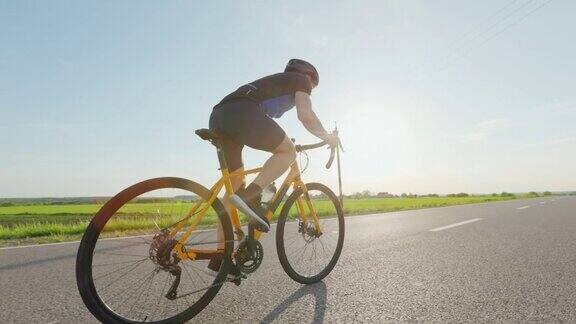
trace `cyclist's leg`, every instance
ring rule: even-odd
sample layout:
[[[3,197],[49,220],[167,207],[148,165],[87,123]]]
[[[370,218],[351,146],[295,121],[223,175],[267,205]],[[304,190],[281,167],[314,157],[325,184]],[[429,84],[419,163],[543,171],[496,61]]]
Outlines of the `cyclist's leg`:
[[[230,179],[233,190],[235,192],[240,188],[245,186],[245,177],[243,173],[244,169],[242,159],[242,152],[244,145],[227,136],[222,139],[222,148],[228,167],[229,172],[233,174]],[[218,110],[212,113],[210,120],[210,129],[216,131],[225,135],[225,132],[222,131],[221,118]],[[222,260],[222,256],[215,256],[210,261],[207,268],[212,271],[211,275],[216,275],[221,264]],[[229,214],[230,214],[232,206],[228,195],[224,195],[223,204]],[[217,238],[219,242],[223,242],[223,238],[224,234],[219,222]],[[222,246],[218,248],[225,248]]]
[[[282,175],[290,166],[296,158],[296,153],[294,144],[286,135],[282,142],[272,151],[273,155],[265,162],[263,169],[258,175],[252,183],[256,185],[260,188],[264,188]]]
[[[234,192],[245,185],[245,177],[243,173],[244,169],[242,159],[242,153],[244,145],[238,142],[231,138],[225,137],[222,142],[223,147],[222,147],[229,171],[231,175],[230,179]],[[230,203],[228,198],[225,194],[224,204],[228,212],[230,212]]]
[[[233,190],[235,192],[239,189],[245,186],[245,177],[243,173],[244,169],[242,161],[242,153],[243,145],[236,142],[231,139],[225,138],[223,141],[223,149],[225,158],[231,175],[230,179]],[[208,265],[208,269],[212,270],[210,274],[214,276],[218,273],[222,260],[222,256],[216,256],[211,259]],[[230,216],[232,205],[228,195],[224,195],[223,204]],[[217,236],[218,242],[224,242],[224,235],[219,222],[218,225],[218,232]],[[233,272],[227,277],[232,278],[238,274]],[[224,249],[224,244],[223,245],[218,247]]]
[[[244,185],[245,181],[245,176],[241,174],[244,169],[242,159],[242,152],[244,145],[236,139],[234,126],[227,120],[234,119],[235,115],[227,118],[225,117],[230,114],[230,110],[226,110],[225,108],[214,108],[209,121],[209,128],[212,130],[225,136],[222,140],[222,147],[227,164],[229,172],[235,175],[230,177],[233,189],[234,192]],[[233,109],[232,112],[237,114],[234,109],[238,110],[240,107],[231,107],[228,109]]]
[[[296,157],[294,146],[280,126],[268,116],[264,114],[258,105],[250,101],[241,101],[224,105],[214,109],[213,116],[211,116],[211,127],[220,132],[232,138],[237,142],[255,149],[271,152],[273,156],[265,163],[263,170],[258,176],[256,181],[249,185],[246,189],[239,192],[233,197],[236,207],[265,227],[269,228],[268,222],[263,215],[259,202],[262,189],[284,173]]]
[[[284,131],[273,119],[256,109],[245,115],[249,120],[238,119],[239,128],[238,135],[239,140],[244,144],[254,149],[265,151],[269,152],[273,154],[265,163],[262,170],[251,184],[247,186],[245,191],[246,197],[250,200],[259,198],[263,189],[283,174],[290,166],[296,158],[296,152],[295,147]]]

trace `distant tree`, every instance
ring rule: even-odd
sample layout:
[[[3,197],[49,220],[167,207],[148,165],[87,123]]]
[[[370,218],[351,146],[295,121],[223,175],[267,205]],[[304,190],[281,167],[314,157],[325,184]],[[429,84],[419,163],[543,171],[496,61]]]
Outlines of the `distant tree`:
[[[448,197],[468,197],[469,195],[469,194],[462,192],[458,193],[454,193],[446,195]]]
[[[425,196],[429,197],[439,197],[439,195],[435,193],[432,193]]]
[[[369,190],[366,190],[362,191],[361,195],[363,198],[367,198],[372,196],[372,194]]]
[[[545,196],[550,196],[553,194],[549,191],[546,191],[542,194]]]
[[[533,197],[537,197],[540,195],[536,192],[532,191],[528,193],[528,196]]]
[[[515,195],[511,193],[505,192],[503,192],[499,195],[502,197],[514,197]]]
[[[492,193],[491,195],[492,197],[496,197],[499,195],[496,193]]]
[[[401,196],[402,198],[406,198],[408,195],[406,193],[402,193]]]
[[[350,194],[350,198],[355,199],[360,199],[362,198],[362,194],[359,192],[354,192],[351,196]]]
[[[311,196],[312,199],[321,200],[326,200],[328,197],[323,193],[318,193],[320,194],[312,195]]]
[[[7,207],[14,206],[14,204],[10,202],[3,202],[5,203],[1,203],[0,206],[1,207]]]

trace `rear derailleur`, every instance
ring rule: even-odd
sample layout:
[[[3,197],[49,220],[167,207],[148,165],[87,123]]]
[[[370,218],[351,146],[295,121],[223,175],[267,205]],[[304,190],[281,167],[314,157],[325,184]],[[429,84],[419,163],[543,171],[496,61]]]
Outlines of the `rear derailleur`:
[[[177,298],[177,290],[181,280],[182,268],[177,264],[181,261],[173,250],[177,243],[179,242],[170,237],[168,229],[163,229],[153,237],[149,252],[149,257],[152,262],[158,266],[157,271],[163,270],[170,273],[174,278],[172,284],[165,297],[170,300],[173,300]]]

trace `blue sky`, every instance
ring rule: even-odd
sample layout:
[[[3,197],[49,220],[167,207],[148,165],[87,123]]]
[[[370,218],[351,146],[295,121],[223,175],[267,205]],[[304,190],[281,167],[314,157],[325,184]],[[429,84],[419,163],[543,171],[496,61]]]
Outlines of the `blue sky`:
[[[156,176],[182,176],[208,184],[219,176],[213,147],[193,136],[193,130],[206,126],[211,107],[229,92],[244,83],[281,70],[288,59],[296,56],[313,62],[321,73],[321,83],[312,96],[315,109],[327,127],[338,121],[346,151],[343,156],[344,191],[350,192],[363,190],[422,193],[576,190],[576,99],[574,94],[576,45],[571,38],[576,26],[576,2],[566,0],[466,1],[301,1],[280,2],[242,1],[0,1],[0,197],[111,195],[133,182]],[[328,152],[314,152],[304,178],[336,184],[335,172],[322,169]],[[298,122],[294,110],[278,121],[300,143],[315,141]],[[253,167],[265,160],[268,154],[245,150],[245,164]],[[541,9],[521,18],[542,4]]]

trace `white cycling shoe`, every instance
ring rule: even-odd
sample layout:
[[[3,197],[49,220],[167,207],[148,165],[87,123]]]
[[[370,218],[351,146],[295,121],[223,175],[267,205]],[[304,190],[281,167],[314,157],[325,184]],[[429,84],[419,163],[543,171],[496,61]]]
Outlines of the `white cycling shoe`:
[[[230,195],[230,200],[233,205],[244,214],[249,217],[250,221],[255,225],[259,231],[264,232],[268,232],[270,228],[270,224],[264,215],[263,209],[256,203],[252,204],[243,196],[243,191],[239,191],[231,196]]]

